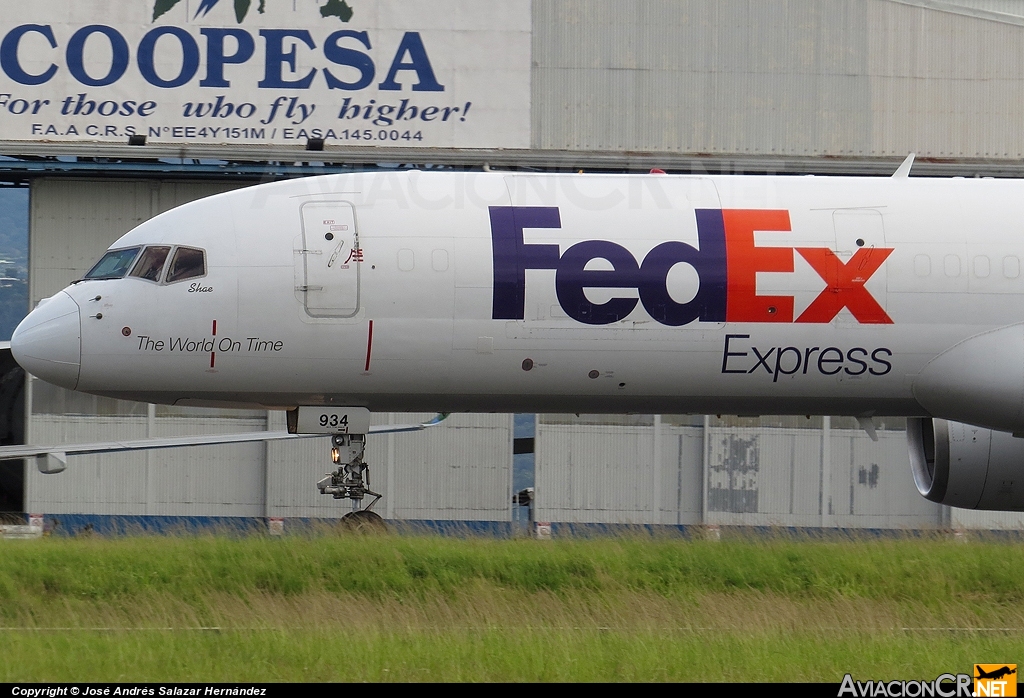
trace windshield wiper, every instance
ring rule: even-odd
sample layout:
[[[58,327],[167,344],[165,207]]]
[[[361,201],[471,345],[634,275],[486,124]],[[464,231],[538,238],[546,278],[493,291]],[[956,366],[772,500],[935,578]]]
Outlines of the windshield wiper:
[[[74,285],[81,282],[89,280],[110,280],[123,278],[123,275],[108,275],[106,276],[83,277],[74,281],[72,281],[70,285]]]

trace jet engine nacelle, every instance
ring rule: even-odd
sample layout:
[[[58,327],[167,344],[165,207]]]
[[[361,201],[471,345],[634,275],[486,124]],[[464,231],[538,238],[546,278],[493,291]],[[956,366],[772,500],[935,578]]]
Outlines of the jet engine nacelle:
[[[1008,433],[941,419],[909,418],[907,422],[907,437],[914,480],[919,492],[928,500],[955,507],[985,510],[1024,511],[1024,438],[1017,438]]]

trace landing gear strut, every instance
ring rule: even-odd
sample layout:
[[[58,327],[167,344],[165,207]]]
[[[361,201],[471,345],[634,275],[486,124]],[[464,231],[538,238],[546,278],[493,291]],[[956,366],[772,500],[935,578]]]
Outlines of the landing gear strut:
[[[384,529],[384,520],[371,509],[380,499],[382,495],[369,489],[369,467],[363,460],[365,445],[365,434],[340,434],[332,436],[331,458],[337,469],[327,475],[316,484],[322,494],[328,494],[337,499],[352,499],[352,511],[342,517],[342,522],[351,528],[357,530]],[[361,503],[367,494],[375,498],[365,509],[361,508]]]

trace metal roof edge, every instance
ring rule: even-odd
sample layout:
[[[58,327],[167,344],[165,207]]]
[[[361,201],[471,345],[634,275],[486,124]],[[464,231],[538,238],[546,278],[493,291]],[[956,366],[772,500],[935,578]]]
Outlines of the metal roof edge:
[[[1024,16],[1015,15],[970,7],[942,0],[884,0],[887,2],[965,16],[977,19],[1015,25],[1024,26]]]

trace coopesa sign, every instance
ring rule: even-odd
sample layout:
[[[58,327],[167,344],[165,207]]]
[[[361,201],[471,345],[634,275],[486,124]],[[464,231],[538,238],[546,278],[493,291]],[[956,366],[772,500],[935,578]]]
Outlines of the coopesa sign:
[[[46,42],[50,50],[36,48],[32,53],[34,63],[44,54],[61,61],[71,77],[82,86],[105,87],[120,81],[127,73],[133,52],[126,39],[117,28],[100,24],[84,26],[72,34],[65,47],[59,46],[51,25],[23,24],[9,31],[0,42],[0,69],[15,83],[34,86],[49,83],[61,68],[53,61],[41,72],[28,72],[18,54],[24,39],[34,34]],[[150,85],[160,88],[176,88],[193,82],[203,62],[206,74],[199,81],[199,87],[229,88],[232,82],[224,75],[226,66],[247,64],[257,49],[254,37],[244,29],[226,28],[203,28],[199,30],[205,45],[205,60],[201,60],[200,42],[182,27],[164,26],[152,29],[143,36],[133,51],[139,74]],[[376,66],[370,52],[372,45],[368,31],[340,30],[328,35],[321,48],[324,59],[339,75],[326,68],[311,67],[302,72],[296,71],[300,47],[312,51],[319,47],[310,32],[304,29],[261,29],[258,33],[263,42],[262,78],[256,83],[259,89],[310,89],[320,69],[327,89],[357,91],[366,88],[375,80]],[[441,92],[446,88],[436,79],[421,33],[405,32],[394,54],[385,78],[377,86],[378,90],[399,91],[404,87],[399,81],[400,73],[410,72],[411,91]],[[91,40],[101,45],[93,48],[110,56],[99,69],[87,70],[85,59],[86,43]],[[160,41],[173,45],[163,48],[181,57],[158,68],[157,47]],[[346,81],[339,68],[350,68],[359,76]]]
[[[95,0],[68,5],[67,0],[36,0],[9,8],[0,16],[0,132],[4,140],[43,139],[120,140],[139,133],[154,141],[251,141],[284,143],[322,137],[328,144],[478,147],[526,147],[529,143],[530,12],[527,0],[513,0],[492,16],[473,0],[351,0],[315,0],[298,4],[269,1],[237,21],[229,2],[208,0],[198,4],[167,0]],[[452,19],[443,29],[429,19],[440,13]],[[482,46],[503,46],[501,51],[490,52],[467,49]]]

